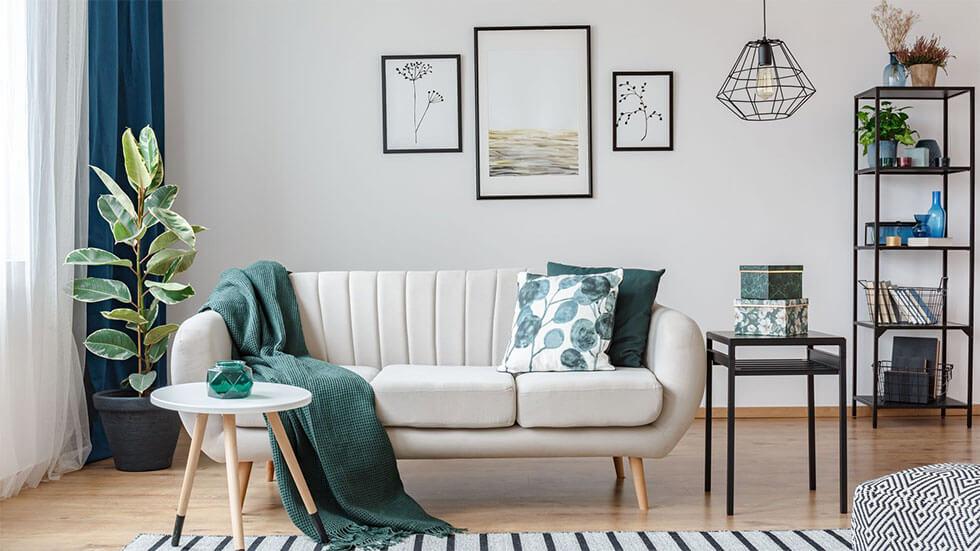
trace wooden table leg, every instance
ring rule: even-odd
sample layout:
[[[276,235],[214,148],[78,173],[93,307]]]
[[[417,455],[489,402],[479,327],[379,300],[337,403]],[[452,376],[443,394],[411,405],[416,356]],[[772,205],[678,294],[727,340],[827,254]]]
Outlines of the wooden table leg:
[[[274,481],[275,476],[274,471],[274,466],[272,460],[268,460],[266,463],[266,482],[270,482]]]
[[[297,460],[279,416],[277,412],[270,412],[266,414],[269,425],[272,430],[297,490],[314,525],[321,543],[325,543],[329,540],[318,514],[317,507],[310,492],[299,464]]]
[[[222,414],[225,450],[225,459],[230,513],[231,517],[232,534],[235,551],[245,551],[239,480],[238,471],[239,467],[237,443],[237,428],[234,414]]]
[[[253,464],[253,462],[239,462],[239,476],[240,496],[243,509],[244,507],[244,502],[246,498],[247,491]]]
[[[178,546],[194,479],[197,468],[208,418],[208,414],[197,414],[196,418],[182,485],[178,502],[175,521],[171,541],[172,546]]]

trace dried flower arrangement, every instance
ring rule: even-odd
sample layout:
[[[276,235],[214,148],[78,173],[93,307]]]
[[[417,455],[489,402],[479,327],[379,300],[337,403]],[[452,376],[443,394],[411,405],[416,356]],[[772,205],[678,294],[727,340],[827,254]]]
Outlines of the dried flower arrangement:
[[[949,59],[955,58],[948,49],[940,45],[940,37],[933,35],[930,39],[923,36],[918,37],[911,46],[904,46],[895,53],[901,63],[907,67],[920,64],[932,65],[943,68],[944,72],[946,71],[946,64]]]
[[[905,40],[912,26],[920,16],[911,10],[905,10],[891,6],[886,0],[881,0],[880,4],[873,9],[871,18],[879,30],[890,52],[897,52],[904,47]]]

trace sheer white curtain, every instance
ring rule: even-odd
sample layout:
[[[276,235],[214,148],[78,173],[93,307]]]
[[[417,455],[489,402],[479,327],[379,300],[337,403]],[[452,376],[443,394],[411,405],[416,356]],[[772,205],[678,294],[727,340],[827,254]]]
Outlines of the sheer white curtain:
[[[23,488],[35,486],[41,481],[81,467],[90,449],[82,373],[72,331],[73,304],[67,292],[74,270],[63,265],[64,256],[73,248],[76,215],[75,194],[80,154],[84,78],[86,69],[86,2],[73,0],[0,0],[0,213],[0,499],[14,495]]]

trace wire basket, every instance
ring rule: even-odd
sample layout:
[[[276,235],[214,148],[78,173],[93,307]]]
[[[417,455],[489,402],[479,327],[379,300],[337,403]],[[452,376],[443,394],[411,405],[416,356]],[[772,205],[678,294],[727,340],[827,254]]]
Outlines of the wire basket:
[[[879,401],[924,404],[944,400],[947,393],[947,387],[953,368],[953,364],[942,364],[925,369],[915,370],[894,368],[891,361],[881,360],[877,364],[878,376],[878,387],[877,392]]]
[[[874,319],[877,310],[878,325],[936,325],[943,322],[947,291],[947,278],[943,277],[938,287],[924,287],[896,286],[887,281],[882,281],[877,294],[879,308],[875,308],[875,285],[873,281],[861,280],[859,282],[865,290],[870,318]]]

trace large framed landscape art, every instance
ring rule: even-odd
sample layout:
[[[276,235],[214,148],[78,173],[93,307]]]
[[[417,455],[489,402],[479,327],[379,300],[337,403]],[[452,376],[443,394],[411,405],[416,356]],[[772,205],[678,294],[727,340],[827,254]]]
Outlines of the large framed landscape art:
[[[474,29],[474,61],[475,73],[477,172],[477,199],[555,198],[592,197],[590,26],[528,26],[523,27],[479,27]]]

